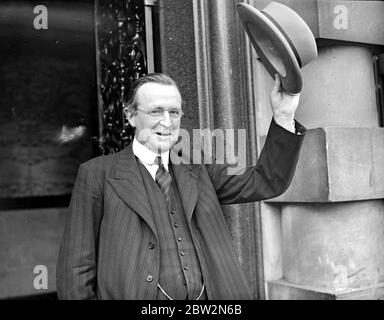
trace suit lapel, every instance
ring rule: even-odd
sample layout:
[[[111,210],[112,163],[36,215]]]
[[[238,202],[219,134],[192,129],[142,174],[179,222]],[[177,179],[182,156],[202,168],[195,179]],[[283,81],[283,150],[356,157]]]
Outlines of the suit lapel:
[[[140,172],[140,170],[132,150],[132,143],[127,148],[122,151],[116,165],[116,172],[114,178],[108,179],[113,188],[118,195],[126,204],[145,220],[157,237],[157,234],[153,219],[153,216],[149,201]]]
[[[132,150],[132,143],[127,148],[122,151],[116,165],[116,172],[114,177],[108,180],[119,197],[133,210],[145,220],[156,236],[157,234],[153,219],[153,214],[150,206],[150,202],[140,172],[139,168]],[[187,164],[189,160],[183,159],[180,164],[172,164],[174,176],[185,213],[186,213],[187,221],[191,220],[197,200],[198,192],[198,180],[200,167]]]
[[[173,164],[172,166],[174,174],[174,178],[176,181],[177,186],[181,200],[188,222],[190,222],[192,217],[197,200],[198,194],[198,180],[200,167],[189,165],[190,162],[185,159],[179,164]],[[174,152],[172,148],[171,152]],[[182,164],[187,162],[188,164]]]

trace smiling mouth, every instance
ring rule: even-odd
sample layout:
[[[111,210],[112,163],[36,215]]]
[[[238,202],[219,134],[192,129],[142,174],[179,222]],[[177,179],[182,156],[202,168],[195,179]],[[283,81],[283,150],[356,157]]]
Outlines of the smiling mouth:
[[[162,136],[171,136],[171,133],[168,133],[156,132],[157,135]]]

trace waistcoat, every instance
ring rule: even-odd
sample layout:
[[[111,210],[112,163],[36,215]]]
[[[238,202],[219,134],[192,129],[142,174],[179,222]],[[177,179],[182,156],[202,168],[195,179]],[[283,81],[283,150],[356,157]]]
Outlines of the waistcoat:
[[[171,184],[169,197],[169,201],[166,201],[165,196],[146,168],[138,161],[140,171],[149,200],[153,215],[153,220],[157,231],[160,250],[160,270],[158,282],[163,290],[172,298],[176,300],[195,300],[199,295],[203,285],[202,275],[199,260],[192,239],[184,211],[180,199],[175,180],[173,179]],[[159,288],[156,296],[158,300],[164,300],[168,299]],[[173,172],[170,164],[170,173],[173,178]],[[206,299],[205,292],[200,299]]]

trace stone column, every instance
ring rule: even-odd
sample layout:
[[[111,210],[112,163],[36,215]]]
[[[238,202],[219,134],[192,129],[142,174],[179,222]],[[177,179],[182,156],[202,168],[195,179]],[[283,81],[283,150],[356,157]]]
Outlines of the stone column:
[[[289,189],[283,195],[268,202],[267,206],[281,209],[281,257],[282,265],[280,279],[268,281],[269,299],[373,299],[384,298],[384,199],[384,128],[379,127],[379,117],[376,98],[376,88],[373,64],[373,54],[369,46],[333,41],[323,45],[319,41],[319,56],[317,60],[303,68],[304,85],[300,104],[296,118],[309,129],[302,150],[296,174]]]

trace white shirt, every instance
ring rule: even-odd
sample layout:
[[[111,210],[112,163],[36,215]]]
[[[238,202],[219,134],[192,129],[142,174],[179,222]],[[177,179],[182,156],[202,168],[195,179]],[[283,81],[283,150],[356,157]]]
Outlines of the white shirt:
[[[155,164],[155,160],[158,155],[158,154],[149,149],[138,141],[135,137],[133,141],[133,147],[132,145],[134,155],[142,162],[151,175],[154,180],[155,180],[156,173],[158,168],[159,168],[159,165]],[[168,168],[169,158],[169,150],[161,154],[162,163],[168,172]]]

